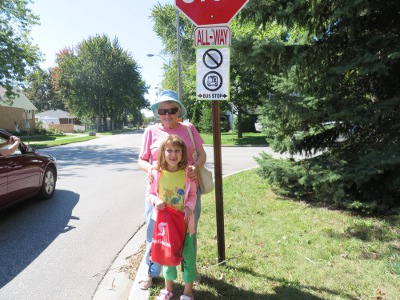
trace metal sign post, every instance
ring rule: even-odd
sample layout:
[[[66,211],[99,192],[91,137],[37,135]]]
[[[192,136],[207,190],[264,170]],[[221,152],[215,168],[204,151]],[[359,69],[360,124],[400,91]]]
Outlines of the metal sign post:
[[[212,101],[213,128],[214,154],[214,162],[215,184],[216,210],[217,232],[218,259],[219,264],[225,262],[225,239],[224,228],[223,195],[222,173],[221,150],[221,144],[220,115],[220,105],[219,101]]]

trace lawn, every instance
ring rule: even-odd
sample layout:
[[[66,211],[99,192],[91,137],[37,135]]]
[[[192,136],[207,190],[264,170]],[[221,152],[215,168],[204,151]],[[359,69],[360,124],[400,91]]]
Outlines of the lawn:
[[[264,135],[260,133],[249,133],[247,132],[243,133],[243,137],[239,139],[237,136],[237,133],[226,132],[222,132],[221,135],[221,145],[225,146],[236,145],[241,145],[239,146],[248,145],[266,145],[267,143],[265,135]],[[206,145],[213,145],[213,134],[207,134],[201,133],[201,135]]]
[[[35,148],[41,148],[55,146],[78,142],[90,140],[96,138],[96,136],[90,136],[86,133],[87,134],[79,134],[57,135],[44,135],[28,137],[23,137],[22,140],[25,144],[29,144]]]
[[[345,212],[303,202],[282,198],[274,194],[266,181],[258,177],[255,170],[250,170],[223,179],[224,222],[226,259],[225,264],[218,264],[215,198],[213,193],[203,196],[202,203],[202,212],[198,233],[198,270],[201,277],[200,285],[195,287],[195,298],[211,300],[217,299],[242,300],[246,299],[297,300],[337,299],[368,300],[400,300],[400,216],[372,217],[362,217]],[[151,290],[152,300],[162,286],[161,279],[158,285]],[[182,282],[177,282],[174,293],[179,296],[182,291]]]
[[[22,137],[22,141],[27,144],[29,144],[36,148],[41,148],[62,145],[72,143],[85,141],[97,138],[103,135],[111,135],[129,132],[132,132],[131,128],[126,130],[117,130],[110,132],[105,132],[97,133],[96,136],[91,136],[88,132],[84,133],[63,134],[43,135],[39,135],[28,137]]]

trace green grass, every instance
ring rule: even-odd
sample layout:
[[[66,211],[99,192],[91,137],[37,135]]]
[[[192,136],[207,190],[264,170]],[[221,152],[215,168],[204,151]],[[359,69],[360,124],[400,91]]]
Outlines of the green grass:
[[[254,169],[223,179],[224,224],[226,264],[218,264],[216,221],[216,206],[214,193],[202,196],[202,211],[198,231],[198,271],[201,276],[201,284],[195,287],[195,298],[211,300],[217,299],[242,300],[246,299],[297,300],[339,299],[366,300],[374,299],[391,300],[400,299],[400,216],[376,218],[355,216],[345,212],[282,198],[274,194],[266,181],[259,178]],[[178,281],[175,287],[175,294],[179,296],[182,292],[182,282]],[[162,285],[161,279],[151,293],[152,297],[157,295]]]
[[[237,133],[226,132],[222,132],[224,133],[221,133],[221,145],[225,146],[234,145],[266,145],[267,143],[265,135],[264,135],[260,133],[243,133],[243,137],[239,139],[238,140]],[[205,144],[212,145],[213,143],[213,134],[207,134],[201,133],[201,135],[205,143]]]
[[[66,135],[45,135],[39,136],[25,137],[21,140],[25,143],[26,143],[27,145],[29,140],[29,144],[35,148],[41,148],[55,146],[78,142],[85,141],[97,138],[96,136],[90,136],[87,134],[70,134]]]
[[[40,135],[29,137],[23,137],[22,140],[24,143],[29,144],[36,148],[41,148],[55,146],[63,145],[78,142],[85,141],[97,138],[100,136],[106,136],[128,132],[132,132],[132,129],[126,129],[122,130],[118,130],[106,132],[97,133],[97,136],[90,136],[89,133],[73,134],[69,134],[63,135],[65,134],[56,135],[58,134],[50,135]]]

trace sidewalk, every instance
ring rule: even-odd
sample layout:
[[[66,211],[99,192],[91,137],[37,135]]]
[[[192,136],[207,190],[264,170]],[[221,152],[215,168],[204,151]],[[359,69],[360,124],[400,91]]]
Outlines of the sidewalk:
[[[120,252],[100,283],[92,299],[95,300],[145,300],[149,299],[150,293],[149,291],[143,291],[139,289],[137,281],[147,275],[147,268],[145,262],[142,260],[134,281],[130,280],[127,273],[120,271],[121,267],[127,264],[127,258],[138,251],[141,245],[145,242],[146,236],[146,227],[144,223],[140,229],[136,232],[132,238],[125,246],[121,252]]]

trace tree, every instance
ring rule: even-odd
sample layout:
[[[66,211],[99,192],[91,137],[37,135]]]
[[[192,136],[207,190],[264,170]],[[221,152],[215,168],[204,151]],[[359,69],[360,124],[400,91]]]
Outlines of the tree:
[[[162,88],[178,91],[178,60],[177,33],[176,10],[175,6],[168,4],[164,5],[158,4],[152,8],[151,18],[154,20],[154,30],[163,42],[164,48],[161,54],[168,56],[170,59],[170,63],[166,70],[164,79],[162,83]],[[195,90],[195,80],[196,76],[195,67],[195,51],[193,45],[193,38],[192,34],[195,27],[189,20],[181,15],[179,32],[180,34],[181,72],[182,94],[182,101],[188,112],[188,118],[195,120],[199,120],[197,107],[200,103],[196,102],[193,90]]]
[[[12,88],[23,83],[30,68],[36,66],[40,58],[40,54],[38,48],[32,44],[29,38],[29,34],[32,26],[38,23],[38,17],[33,14],[26,6],[32,1],[26,0],[4,0],[0,2],[0,60],[0,86],[7,88],[7,96],[12,96]]]
[[[400,204],[400,89],[400,27],[396,25],[400,9],[397,1],[355,1],[349,0],[313,2],[307,1],[264,1],[250,1],[240,16],[245,20],[252,20],[255,26],[267,26],[274,22],[287,28],[287,33],[272,40],[259,40],[253,37],[243,40],[240,46],[248,55],[246,63],[254,66],[263,65],[269,67],[264,77],[272,82],[271,97],[263,105],[269,142],[274,149],[281,152],[313,154],[321,150],[322,155],[299,162],[272,162],[271,158],[265,155],[260,158],[261,173],[272,181],[274,186],[288,194],[303,197],[309,196],[317,200],[332,201],[341,206],[369,211],[385,211]]]
[[[100,36],[97,35],[81,42],[75,49],[65,49],[60,52],[57,59],[59,67],[58,71],[60,92],[62,96],[65,99],[69,110],[78,116],[86,116],[93,119],[97,116],[99,121],[98,128],[101,129],[101,123],[104,124],[104,130],[108,130],[108,125],[107,118],[111,119],[111,130],[114,122],[122,125],[128,113],[136,114],[142,108],[146,107],[148,104],[144,97],[147,90],[145,83],[140,75],[139,68],[135,60],[131,58],[130,54],[123,50],[120,46],[116,38],[112,43],[106,35]]]
[[[36,70],[28,75],[27,80],[29,83],[28,87],[24,89],[25,93],[39,111],[43,111],[53,109],[60,109],[65,110],[65,105],[57,92],[53,83],[53,77],[52,73],[55,69],[44,70],[37,68]]]

